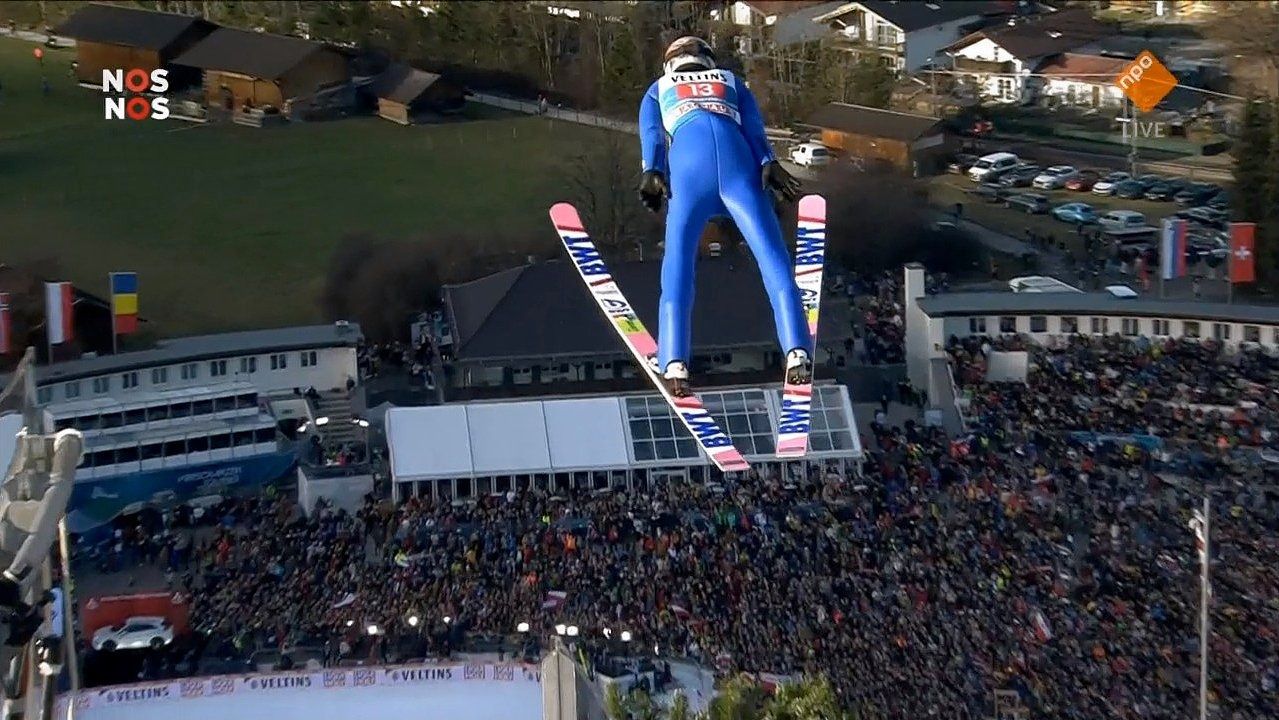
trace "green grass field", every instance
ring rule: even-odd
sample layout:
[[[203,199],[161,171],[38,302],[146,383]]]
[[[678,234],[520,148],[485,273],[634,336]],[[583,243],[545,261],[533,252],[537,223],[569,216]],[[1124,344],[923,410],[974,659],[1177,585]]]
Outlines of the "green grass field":
[[[105,121],[101,94],[77,86],[68,71],[72,52],[46,49],[43,71],[51,82],[52,94],[43,97],[32,44],[5,39],[0,40],[0,261],[15,264],[55,256],[66,278],[88,292],[105,293],[108,270],[136,270],[140,276],[141,313],[159,335],[174,335],[320,321],[317,302],[330,254],[340,238],[349,233],[427,241],[457,233],[513,241],[511,245],[554,248],[545,208],[563,195],[564,160],[601,139],[603,130],[527,117],[509,117],[481,111],[471,121],[407,128],[375,117],[265,129],[166,122]]]

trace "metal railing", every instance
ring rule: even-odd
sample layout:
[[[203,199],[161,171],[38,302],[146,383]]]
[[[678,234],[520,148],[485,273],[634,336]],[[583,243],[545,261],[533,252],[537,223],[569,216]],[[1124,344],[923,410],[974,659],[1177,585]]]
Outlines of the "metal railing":
[[[473,93],[468,96],[470,100],[495,107],[535,115],[542,115],[549,118],[634,134],[638,134],[638,127],[636,123],[619,120],[594,113],[565,108],[548,103],[532,102],[483,93]]]

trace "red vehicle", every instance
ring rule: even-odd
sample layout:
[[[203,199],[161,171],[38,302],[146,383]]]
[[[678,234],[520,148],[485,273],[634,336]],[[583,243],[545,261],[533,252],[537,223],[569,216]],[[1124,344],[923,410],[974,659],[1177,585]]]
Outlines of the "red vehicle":
[[[1094,170],[1085,170],[1080,172],[1077,176],[1067,181],[1064,186],[1066,190],[1075,191],[1090,191],[1094,185],[1098,182],[1101,176],[1100,173]]]

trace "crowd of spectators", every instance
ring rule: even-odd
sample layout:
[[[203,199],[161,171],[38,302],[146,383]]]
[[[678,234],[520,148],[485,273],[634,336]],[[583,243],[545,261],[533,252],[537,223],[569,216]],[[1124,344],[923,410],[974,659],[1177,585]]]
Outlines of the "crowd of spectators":
[[[1188,519],[1212,480],[1214,564],[1211,699],[1230,720],[1278,717],[1279,502],[1264,449],[1273,448],[1279,364],[1260,354],[1226,355],[1212,344],[1109,340],[1031,350],[1029,383],[986,383],[982,374],[990,351],[1017,348],[1016,341],[957,342],[950,348],[967,401],[968,434],[956,438],[920,425],[876,426],[863,439],[868,455],[858,474],[819,473],[798,483],[754,475],[720,485],[662,484],[604,494],[521,492],[468,504],[412,498],[397,506],[371,498],[354,514],[325,508],[305,518],[286,497],[249,499],[223,508],[224,522],[184,556],[181,583],[193,596],[192,616],[212,655],[303,645],[323,646],[323,662],[390,661],[448,652],[476,633],[512,637],[506,651],[520,651],[516,626],[528,621],[534,638],[565,622],[580,626],[582,642],[603,643],[603,628],[633,633],[631,651],[691,658],[726,672],[823,673],[862,718],[990,717],[995,690],[1012,691],[1036,718],[1183,718],[1195,711],[1198,691],[1198,561]]]

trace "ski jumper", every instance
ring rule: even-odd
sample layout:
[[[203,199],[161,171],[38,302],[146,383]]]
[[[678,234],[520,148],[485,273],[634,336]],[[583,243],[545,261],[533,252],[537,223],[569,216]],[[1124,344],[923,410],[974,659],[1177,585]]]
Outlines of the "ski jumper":
[[[664,369],[672,361],[690,362],[694,273],[700,238],[710,217],[727,214],[734,220],[756,258],[773,311],[777,334],[783,353],[800,347],[812,355],[811,340],[777,215],[762,180],[762,166],[774,158],[755,99],[739,78],[729,71],[714,69],[666,74],[652,84],[641,103],[639,118],[643,171],[658,171],[667,176],[671,194],[667,213],[658,322],[658,365]]]

